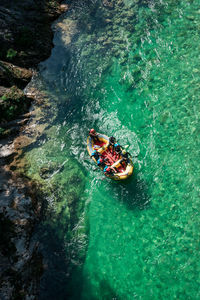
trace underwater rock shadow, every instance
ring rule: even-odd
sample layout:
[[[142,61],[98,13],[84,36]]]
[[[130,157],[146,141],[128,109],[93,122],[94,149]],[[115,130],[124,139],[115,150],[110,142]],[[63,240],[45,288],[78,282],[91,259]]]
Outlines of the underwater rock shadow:
[[[118,299],[118,296],[113,288],[110,284],[108,280],[105,279],[105,275],[101,274],[96,271],[95,270],[92,276],[94,277],[97,284],[94,288],[93,283],[90,278],[91,274],[82,269],[83,270],[79,270],[79,273],[75,274],[79,277],[79,281],[76,280],[71,287],[71,293],[68,293],[69,300],[70,299],[78,300],[81,299],[96,300],[103,299],[105,300]],[[76,287],[78,283],[79,289],[76,288]]]
[[[112,182],[113,187],[114,189],[114,193],[117,194],[118,200],[124,204],[129,210],[133,210],[138,208],[142,210],[144,209],[148,209],[150,206],[150,197],[148,194],[147,186],[145,181],[141,179],[139,179],[136,175],[123,182]]]

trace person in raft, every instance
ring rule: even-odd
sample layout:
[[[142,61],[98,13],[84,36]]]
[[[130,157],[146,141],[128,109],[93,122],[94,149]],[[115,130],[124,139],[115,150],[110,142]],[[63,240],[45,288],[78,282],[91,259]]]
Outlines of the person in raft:
[[[115,173],[117,173],[117,172],[113,167],[107,166],[104,168],[104,172],[105,176],[112,175]]]
[[[93,140],[94,141],[99,141],[98,134],[95,130],[95,129],[92,128],[89,133],[89,135]]]
[[[97,162],[100,157],[100,155],[97,150],[94,150],[91,154],[91,158],[94,157]]]
[[[109,143],[108,147],[110,148],[112,153],[114,153],[114,149],[115,139],[112,135],[109,139]]]
[[[122,151],[120,144],[116,143],[114,145],[114,149],[116,153],[116,158],[118,158],[119,160],[120,156],[120,155]]]
[[[97,164],[99,167],[103,167],[104,168],[106,164],[106,160],[101,157],[97,160]]]
[[[131,158],[131,154],[125,150],[122,150],[121,154],[122,156],[121,163],[125,162],[125,164],[128,164],[129,162],[129,155]]]

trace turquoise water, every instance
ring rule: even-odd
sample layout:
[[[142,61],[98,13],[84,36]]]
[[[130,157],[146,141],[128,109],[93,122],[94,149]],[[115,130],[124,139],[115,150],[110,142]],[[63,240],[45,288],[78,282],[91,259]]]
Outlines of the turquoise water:
[[[51,57],[40,66],[40,73],[31,84],[46,92],[49,98],[50,109],[46,108],[42,119],[38,124],[46,122],[48,126],[36,144],[26,151],[25,156],[29,163],[27,175],[43,182],[47,189],[46,198],[48,203],[45,217],[36,234],[40,239],[46,264],[46,270],[41,281],[40,299],[200,299],[200,291],[199,238],[200,240],[199,185],[200,181],[199,152],[200,128],[199,124],[200,56],[200,1],[136,1],[116,1],[114,9],[99,6],[99,2],[77,5],[55,23],[54,47]],[[109,180],[94,166],[86,151],[86,138],[91,127],[110,136],[114,135],[122,145],[127,145],[128,151],[132,153],[135,166],[134,176],[127,181],[120,183]]]

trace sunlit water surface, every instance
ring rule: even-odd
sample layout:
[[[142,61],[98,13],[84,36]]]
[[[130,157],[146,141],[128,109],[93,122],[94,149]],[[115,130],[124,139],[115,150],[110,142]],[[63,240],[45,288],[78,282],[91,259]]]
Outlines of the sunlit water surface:
[[[199,259],[200,217],[199,190],[200,182],[199,151],[200,123],[199,97],[200,87],[200,8],[199,1],[146,1],[141,1],[133,6],[132,1],[124,0],[124,5],[116,5],[114,9],[100,8],[91,2],[89,7],[85,5],[77,5],[55,23],[54,49],[50,58],[40,65],[40,73],[31,84],[47,93],[51,105],[44,121],[49,124],[39,141],[24,154],[29,161],[28,176],[41,180],[41,168],[48,167],[52,168],[43,180],[49,188],[47,217],[37,230],[46,262],[46,270],[41,281],[40,299],[200,299],[200,268]],[[126,182],[118,183],[105,178],[100,170],[96,170],[86,151],[86,138],[91,127],[110,136],[114,135],[122,145],[127,145],[127,149],[133,156],[135,167],[134,176]]]

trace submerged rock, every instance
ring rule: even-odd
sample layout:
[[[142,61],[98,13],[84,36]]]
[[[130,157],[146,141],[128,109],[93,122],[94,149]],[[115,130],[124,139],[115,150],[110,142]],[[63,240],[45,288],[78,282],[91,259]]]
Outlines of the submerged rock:
[[[56,162],[50,162],[50,163],[43,166],[41,168],[39,173],[40,173],[41,178],[46,179],[50,177],[55,173],[59,171],[61,171],[64,166],[63,166]]]
[[[111,9],[115,8],[114,7],[114,5],[112,1],[110,0],[103,0],[102,2],[104,7]]]

